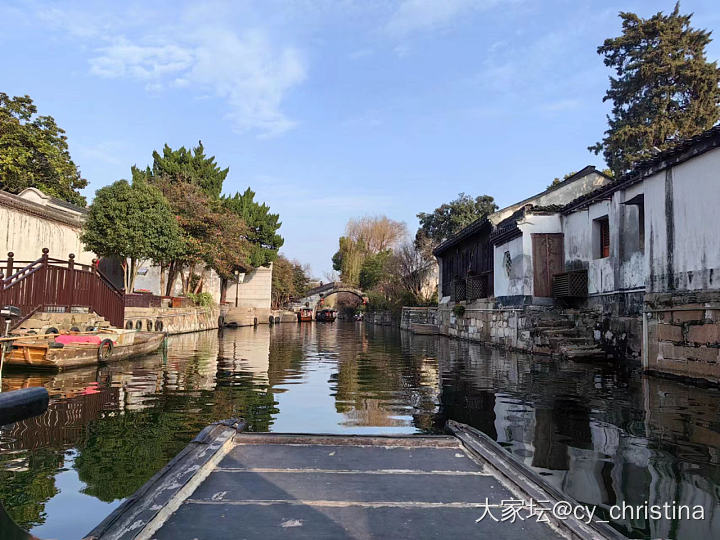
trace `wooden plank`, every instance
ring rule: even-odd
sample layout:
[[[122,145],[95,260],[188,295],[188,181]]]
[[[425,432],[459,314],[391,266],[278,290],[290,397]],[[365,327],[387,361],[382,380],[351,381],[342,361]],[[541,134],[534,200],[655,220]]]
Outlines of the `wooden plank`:
[[[447,424],[447,429],[460,440],[467,450],[491,470],[495,473],[496,478],[513,487],[535,501],[546,501],[551,508],[556,502],[567,501],[575,507],[581,506],[569,496],[559,491],[546,482],[536,473],[519,461],[515,459],[500,445],[483,433],[469,426],[450,420]],[[589,523],[585,523],[571,515],[563,520],[553,519],[554,524],[574,539],[624,539],[625,537],[613,528],[595,518]]]
[[[126,500],[86,536],[84,540],[108,539],[121,540],[142,537],[149,538],[162,523],[212,471],[225,454],[233,445],[233,437],[247,425],[241,420],[231,419],[208,426],[181,452],[134,494]]]
[[[423,436],[411,435],[406,436],[380,435],[369,436],[363,435],[350,435],[320,434],[316,435],[283,433],[244,433],[236,438],[236,444],[272,444],[295,445],[328,445],[375,446],[392,447],[390,446],[411,447],[460,447],[459,443],[455,437],[436,435]]]

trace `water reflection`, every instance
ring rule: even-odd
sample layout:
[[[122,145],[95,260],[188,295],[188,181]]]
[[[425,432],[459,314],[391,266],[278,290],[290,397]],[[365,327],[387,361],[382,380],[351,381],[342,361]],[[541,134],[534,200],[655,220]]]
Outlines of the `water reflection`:
[[[710,536],[720,528],[720,391],[586,364],[536,359],[433,336],[413,336],[398,329],[351,324],[288,324],[172,337],[166,350],[139,360],[57,374],[5,373],[2,390],[41,385],[49,389],[52,404],[43,416],[3,427],[0,431],[0,500],[14,519],[40,536],[80,538],[121,500],[131,494],[187,444],[202,427],[214,421],[235,416],[247,418],[251,430],[264,431],[438,433],[450,418],[482,429],[562,491],[584,503],[597,505],[603,513],[613,504],[660,504],[669,501],[706,507],[704,522],[628,520],[614,524],[627,535],[661,537]]]

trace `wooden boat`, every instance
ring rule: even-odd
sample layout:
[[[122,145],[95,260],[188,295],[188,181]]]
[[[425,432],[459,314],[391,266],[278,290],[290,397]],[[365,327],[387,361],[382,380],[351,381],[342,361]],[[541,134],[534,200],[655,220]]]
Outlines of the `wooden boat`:
[[[98,342],[83,343],[79,342],[60,344],[55,339],[61,339],[64,335],[52,336],[24,337],[13,341],[12,348],[5,358],[5,365],[32,368],[58,370],[121,360],[154,352],[159,348],[167,334],[160,332],[150,332],[119,330],[109,330],[92,334],[100,338]]]
[[[334,322],[337,317],[337,311],[333,309],[329,308],[324,308],[316,312],[316,320],[320,322]]]
[[[86,536],[85,540],[148,538],[158,539],[221,538],[267,539],[272,538],[480,538],[484,537],[557,539],[566,538],[619,539],[624,537],[594,516],[580,519],[571,513],[556,517],[550,510],[561,501],[574,510],[579,504],[553,487],[490,438],[471,427],[449,422],[450,435],[325,435],[243,432],[246,424],[240,420],[226,420],[207,427],[163,469],[126,500]],[[506,511],[515,507],[519,517],[511,522]]]
[[[297,313],[298,322],[311,322],[313,319],[313,309],[308,307],[302,307]]]

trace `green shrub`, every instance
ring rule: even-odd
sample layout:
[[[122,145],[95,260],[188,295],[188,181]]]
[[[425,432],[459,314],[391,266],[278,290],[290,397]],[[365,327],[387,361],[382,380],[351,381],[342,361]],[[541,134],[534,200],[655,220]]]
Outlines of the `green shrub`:
[[[212,295],[207,292],[202,292],[197,294],[191,293],[187,294],[187,297],[197,306],[204,307],[208,307],[214,305],[214,301]]]
[[[465,310],[465,306],[463,305],[455,305],[453,308],[453,312],[456,316],[461,318],[464,316]]]

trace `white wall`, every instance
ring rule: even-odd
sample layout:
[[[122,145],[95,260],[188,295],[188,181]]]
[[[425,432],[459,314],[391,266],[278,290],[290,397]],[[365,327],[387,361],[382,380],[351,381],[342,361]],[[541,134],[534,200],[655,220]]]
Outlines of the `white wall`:
[[[645,285],[646,268],[645,255],[639,244],[639,211],[637,206],[621,204],[643,193],[643,185],[639,184],[613,194],[611,200],[598,201],[587,208],[575,212],[562,218],[562,225],[565,241],[565,264],[568,269],[586,268],[588,272],[588,294],[593,295],[623,290],[631,290],[641,288]],[[595,220],[608,215],[610,234],[610,252],[608,257],[600,258],[598,251],[599,238]]]
[[[646,248],[649,266],[649,290],[660,291],[668,289],[668,239],[667,232],[668,222],[666,200],[669,195],[665,188],[671,187],[673,237],[672,248],[672,270],[677,290],[720,289],[720,222],[717,217],[720,212],[720,149],[714,149],[672,168],[670,176],[665,170],[645,180],[646,206]]]
[[[0,198],[0,259],[4,260],[9,252],[13,252],[15,260],[34,261],[42,256],[42,249],[47,247],[51,258],[66,259],[71,252],[76,255],[75,262],[89,265],[94,257],[93,253],[84,250],[79,240],[81,222],[79,213],[70,211],[64,212],[33,200],[28,200],[3,192]]]
[[[238,307],[242,307],[264,309],[270,309],[271,305],[272,269],[272,264],[268,267],[261,267],[246,275],[242,283],[237,286],[238,302]],[[236,289],[235,283],[229,283],[225,300],[235,307]]]
[[[529,257],[523,252],[523,237],[518,237],[503,244],[494,246],[494,293],[495,297],[526,295],[532,286],[532,278],[530,273],[529,283],[526,269],[528,265]],[[505,265],[505,258],[504,254],[507,250],[510,254],[511,266],[509,275]]]

